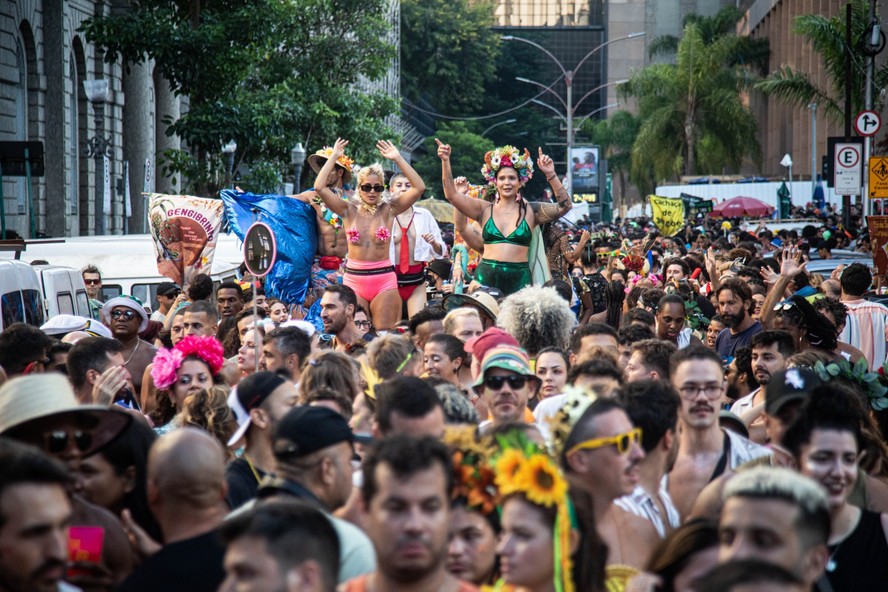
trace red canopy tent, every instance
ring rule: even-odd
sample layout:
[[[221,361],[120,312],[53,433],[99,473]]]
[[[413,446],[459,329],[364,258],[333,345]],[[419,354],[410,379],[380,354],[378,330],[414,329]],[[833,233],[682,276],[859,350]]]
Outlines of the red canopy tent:
[[[774,212],[775,208],[755,198],[743,196],[739,196],[727,200],[715,206],[709,214],[712,217],[738,218],[743,217],[758,217],[769,216]]]

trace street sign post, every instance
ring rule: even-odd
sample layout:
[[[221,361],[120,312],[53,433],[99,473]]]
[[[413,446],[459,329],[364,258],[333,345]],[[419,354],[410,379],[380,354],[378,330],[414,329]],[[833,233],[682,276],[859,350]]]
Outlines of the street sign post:
[[[888,156],[871,156],[868,169],[868,196],[872,199],[888,199]]]
[[[834,187],[836,195],[849,196],[860,195],[862,178],[862,159],[863,145],[858,143],[837,143],[835,147],[834,174]]]
[[[879,131],[881,124],[881,120],[879,114],[874,111],[868,110],[860,112],[855,119],[854,125],[857,132],[862,136],[873,136]]]
[[[244,262],[247,269],[253,276],[253,307],[254,319],[258,319],[257,306],[257,293],[259,286],[259,279],[267,275],[275,263],[277,253],[276,242],[273,231],[266,223],[256,221],[252,224],[245,234],[243,246],[244,250]],[[262,337],[257,331],[254,335],[255,349],[255,358],[256,370],[259,371],[260,354],[262,347],[261,343]]]

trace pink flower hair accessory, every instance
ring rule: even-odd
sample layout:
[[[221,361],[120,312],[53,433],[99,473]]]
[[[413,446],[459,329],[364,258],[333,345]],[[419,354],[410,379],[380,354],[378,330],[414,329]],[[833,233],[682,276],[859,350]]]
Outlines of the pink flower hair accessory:
[[[223,347],[219,341],[213,337],[187,336],[179,341],[175,347],[181,354],[183,359],[190,356],[194,356],[199,358],[208,364],[213,375],[219,374],[224,364],[224,351]]]
[[[224,363],[224,351],[222,345],[213,337],[186,336],[172,350],[163,348],[156,353],[153,363],[151,374],[155,387],[159,389],[167,389],[177,381],[177,373],[186,357],[192,356],[203,360],[209,367],[213,375],[219,374]]]
[[[152,368],[150,373],[156,389],[166,389],[176,382],[177,378],[177,372],[182,363],[183,357],[180,351],[173,349],[160,348],[157,352],[153,360]]]

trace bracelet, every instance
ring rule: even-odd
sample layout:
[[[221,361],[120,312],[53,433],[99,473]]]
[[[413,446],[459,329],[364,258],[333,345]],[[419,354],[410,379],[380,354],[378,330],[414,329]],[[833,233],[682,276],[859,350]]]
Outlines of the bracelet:
[[[558,176],[556,173],[554,173],[550,176],[546,176],[546,179],[550,181]]]

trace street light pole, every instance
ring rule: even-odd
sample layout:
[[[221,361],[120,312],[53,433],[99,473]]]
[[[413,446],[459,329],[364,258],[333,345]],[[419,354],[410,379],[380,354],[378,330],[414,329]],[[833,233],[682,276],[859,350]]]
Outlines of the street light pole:
[[[812,132],[811,149],[811,175],[812,199],[816,188],[816,173],[817,167],[816,163],[817,149],[817,134],[816,119],[817,103],[813,102],[807,106],[811,111]]]
[[[627,35],[615,38],[602,43],[589,51],[577,64],[572,70],[567,70],[559,60],[547,49],[538,43],[522,37],[507,35],[500,37],[504,40],[510,40],[519,41],[533,46],[545,53],[560,69],[565,80],[566,92],[566,116],[567,136],[565,162],[567,170],[567,188],[571,197],[573,193],[573,178],[570,158],[573,142],[573,108],[572,84],[574,75],[591,56],[603,48],[615,42],[644,36],[646,32],[635,32]],[[580,101],[586,98],[585,95]]]
[[[237,147],[237,142],[233,139],[223,146],[221,150],[225,158],[226,168],[226,186],[231,186],[233,189],[234,159]]]
[[[480,135],[485,136],[491,130],[501,125],[514,123],[518,120],[514,118],[511,118],[494,124],[485,129]]]
[[[104,190],[105,186],[104,179],[105,158],[111,156],[111,138],[104,135],[104,105],[108,98],[109,92],[109,85],[107,80],[99,79],[83,81],[85,92],[89,101],[93,105],[95,113],[95,136],[87,141],[87,156],[95,159],[95,199],[94,203],[95,215],[95,236],[105,235],[104,218]]]
[[[306,152],[301,142],[298,142],[291,150],[291,163],[294,167],[294,194],[299,194],[301,191],[301,174],[306,156]]]

